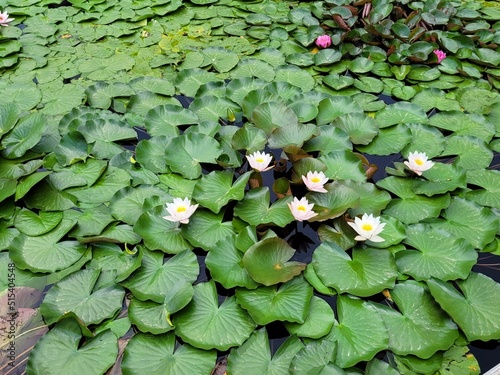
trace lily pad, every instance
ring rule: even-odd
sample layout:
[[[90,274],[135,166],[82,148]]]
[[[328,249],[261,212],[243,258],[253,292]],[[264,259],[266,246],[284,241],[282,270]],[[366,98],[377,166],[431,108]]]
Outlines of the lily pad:
[[[217,296],[216,286],[212,280],[208,282],[197,284],[194,288],[194,295],[192,301],[179,313],[175,316],[174,323],[176,326],[176,333],[183,341],[201,349],[209,350],[215,348],[219,350],[226,350],[231,347],[241,345],[251,334],[257,325],[248,314],[237,304],[234,296],[227,298],[219,307]]]
[[[295,322],[300,324],[304,323],[308,313],[313,292],[312,287],[305,281],[303,277],[299,276],[279,286],[265,286],[252,290],[238,288],[236,291],[236,297],[239,305],[246,309],[254,321],[260,325],[265,325],[274,321],[282,321]]]
[[[324,284],[329,287],[333,287],[338,293],[349,293],[353,295],[364,297],[370,296],[380,292],[387,288],[393,288],[398,274],[395,261],[393,255],[387,250],[368,248],[363,249],[355,248],[352,254],[352,258],[342,249],[334,243],[324,242],[315,250],[313,257],[313,265],[317,275]]]
[[[59,323],[38,341],[31,353],[27,363],[27,372],[34,374],[43,374],[47,372],[56,371],[60,373],[73,373],[77,372],[83,375],[100,374],[104,373],[115,363],[118,352],[117,337],[109,330],[105,331],[97,335],[81,346],[82,334],[78,324],[74,319],[66,319]],[[59,361],[54,361],[53,358],[59,358]]]
[[[243,257],[243,265],[252,279],[264,285],[269,286],[274,284],[286,282],[302,272],[305,268],[306,264],[299,262],[289,261],[291,257],[295,254],[295,249],[291,248],[285,240],[276,237],[262,240],[250,247],[245,253]]]
[[[134,335],[126,347],[121,366],[124,375],[131,375],[140,372],[146,372],[152,375],[160,375],[168,373],[185,374],[192,372],[201,373],[209,373],[215,364],[216,360],[216,351],[211,351],[196,349],[186,343],[176,348],[176,339],[173,333],[158,335],[140,333]]]

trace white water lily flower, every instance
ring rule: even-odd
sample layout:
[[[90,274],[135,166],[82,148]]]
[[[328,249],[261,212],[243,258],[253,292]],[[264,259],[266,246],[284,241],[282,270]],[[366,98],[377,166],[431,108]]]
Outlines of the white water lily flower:
[[[269,170],[273,168],[273,166],[269,166],[272,160],[272,156],[270,154],[262,152],[257,151],[250,155],[247,155],[246,157],[250,165],[253,169],[257,171],[262,172]]]
[[[315,171],[313,172],[309,171],[306,176],[302,176],[302,180],[303,180],[306,186],[310,191],[326,193],[328,191],[324,188],[324,184],[328,182],[329,179],[327,178],[323,172],[319,172]]]
[[[415,173],[420,176],[425,171],[431,168],[434,164],[433,162],[429,161],[425,153],[420,153],[416,151],[414,152],[410,152],[408,157],[408,161],[404,161],[404,164],[411,170]]]
[[[380,223],[380,217],[375,217],[371,214],[369,215],[365,213],[360,220],[360,218],[355,216],[354,222],[346,222],[359,234],[355,238],[356,241],[360,241],[369,240],[373,242],[382,242],[386,240],[378,236],[382,231],[386,223]]]
[[[179,222],[185,224],[189,223],[190,216],[194,213],[198,206],[198,204],[192,205],[190,200],[186,197],[185,199],[178,198],[174,198],[173,203],[167,203],[166,208],[170,216],[164,216],[163,218],[167,220],[175,222]]]
[[[295,197],[291,203],[288,203],[288,206],[292,214],[296,220],[301,221],[307,220],[313,217],[319,215],[311,210],[315,204],[309,204],[308,200],[304,197],[299,200]]]

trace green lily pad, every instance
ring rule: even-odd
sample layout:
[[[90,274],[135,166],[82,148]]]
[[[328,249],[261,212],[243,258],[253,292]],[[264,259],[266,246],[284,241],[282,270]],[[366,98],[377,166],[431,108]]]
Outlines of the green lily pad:
[[[144,203],[147,198],[154,196],[160,197],[161,203],[165,203],[169,196],[161,189],[155,186],[142,185],[133,188],[131,187],[127,187],[116,192],[110,202],[110,207],[112,215],[116,218],[128,224],[133,225],[144,211]]]
[[[348,134],[351,142],[358,145],[368,145],[378,133],[378,126],[374,119],[361,113],[355,112],[356,113],[342,115],[333,120],[332,125],[341,129]]]
[[[199,374],[210,373],[216,361],[217,356],[216,351],[210,351],[197,349],[187,344],[176,347],[176,339],[174,333],[169,333],[158,335],[140,333],[133,336],[125,349],[121,366],[121,369],[124,375],[131,375],[140,372],[146,372],[152,375],[160,375],[169,373],[176,374],[199,373]]]
[[[163,135],[168,136],[176,136],[180,134],[176,126],[182,125],[197,124],[199,121],[198,117],[192,110],[171,104],[164,104],[153,108],[147,112],[145,119],[145,128],[151,136],[159,136]]]
[[[0,136],[2,136],[11,130],[16,124],[18,120],[20,113],[19,109],[14,103],[10,102],[11,103],[0,103]]]
[[[222,207],[232,200],[241,200],[244,196],[244,191],[247,183],[250,178],[251,172],[248,172],[242,175],[233,183],[233,173],[229,171],[219,172],[221,171],[214,171],[209,174],[202,177],[195,186],[193,194],[193,198],[201,205],[208,208],[215,213],[219,213]]]
[[[406,233],[407,237],[404,241],[405,244],[409,245],[414,249],[399,251],[396,255],[396,260],[399,270],[403,273],[411,275],[416,280],[426,280],[432,277],[445,281],[466,278],[477,260],[477,254],[473,247],[466,241],[458,238],[443,230],[432,227],[428,225],[416,224],[406,228]]]
[[[389,349],[398,355],[414,355],[424,359],[429,358],[440,350],[445,350],[451,347],[459,335],[457,327],[453,321],[441,310],[432,297],[422,286],[412,281],[398,283],[390,292],[391,298],[399,309],[396,310],[380,304],[373,304],[384,321],[389,333]]]
[[[296,375],[311,373],[312,374],[318,374],[345,375],[345,372],[333,363],[335,359],[337,351],[337,344],[333,336],[333,330],[326,336],[318,340],[310,340],[306,342],[304,347],[296,354],[292,361],[292,365],[290,367],[290,373]]]
[[[207,251],[213,248],[218,241],[223,240],[227,237],[232,235],[235,233],[232,223],[228,221],[223,222],[224,212],[217,214],[211,213],[213,212],[199,210],[193,214],[188,224],[182,228],[182,234],[190,243]]]
[[[43,272],[47,273],[67,268],[82,258],[87,251],[87,246],[83,245],[76,241],[60,241],[76,223],[76,220],[64,217],[59,224],[53,229],[45,234],[37,236],[29,236],[22,233],[15,237],[11,243],[9,255],[19,268],[24,269],[28,269],[33,272]]]
[[[98,270],[87,269],[75,272],[66,277],[50,288],[43,301],[40,310],[47,324],[51,324],[56,322],[70,312],[74,314],[87,326],[91,324],[97,324],[105,319],[110,318],[121,309],[125,292],[122,287],[115,285],[108,286],[97,289],[94,288],[102,271]]]
[[[380,128],[385,128],[392,125],[401,124],[414,123],[427,124],[428,122],[427,116],[423,109],[416,104],[403,102],[388,105],[376,114],[375,118]]]
[[[382,213],[396,218],[402,222],[407,224],[416,223],[427,218],[437,218],[440,214],[441,210],[449,206],[450,200],[449,194],[445,194],[438,196],[434,196],[431,198],[418,195],[413,192],[413,182],[408,179],[391,176],[377,182],[377,186],[389,191],[400,197],[392,200]]]
[[[210,163],[215,164],[217,159],[223,152],[218,142],[214,139],[199,133],[192,133],[173,138],[166,149],[167,162],[173,171],[179,173],[186,178],[191,179],[195,179],[201,175],[201,168],[200,163]]]
[[[243,252],[237,248],[235,236],[230,236],[218,242],[211,248],[205,259],[205,263],[213,279],[219,283],[227,289],[233,288],[237,286],[244,287],[248,289],[254,289],[259,285],[250,276],[248,272],[243,266]]]
[[[46,120],[44,115],[38,112],[39,113],[33,113],[21,118],[17,123],[17,125],[5,135],[1,139],[0,146],[2,149],[2,155],[9,159],[17,158],[22,156],[30,149],[38,143],[41,139],[46,126]]]
[[[305,268],[306,264],[299,262],[289,261],[291,257],[295,254],[295,249],[291,248],[284,239],[276,237],[266,239],[258,242],[249,248],[245,253],[243,257],[243,265],[252,279],[267,286],[276,284],[286,282],[302,272]]]
[[[369,361],[379,352],[388,348],[389,341],[388,332],[381,317],[374,308],[362,300],[344,295],[340,295],[337,300],[338,324],[336,324],[332,330],[333,338],[337,340],[337,354],[335,363],[344,368],[353,366],[361,361]]]
[[[465,197],[469,200],[471,200],[484,206],[492,207],[500,209],[500,172],[496,170],[471,170],[466,173],[468,183],[483,189],[475,189],[466,193]]]
[[[432,224],[437,228],[442,228],[460,238],[464,238],[477,249],[483,249],[486,245],[494,240],[496,231],[498,230],[498,218],[489,208],[483,207],[476,203],[468,200],[457,197],[453,197],[451,202],[442,215],[444,219]]]
[[[179,223],[169,221],[163,218],[167,213],[165,206],[162,205],[144,213],[140,216],[134,225],[134,231],[142,237],[146,246],[152,250],[160,250],[166,253],[172,254],[176,254],[186,250],[192,249],[191,245],[182,235],[181,229],[178,224]]]
[[[175,284],[167,292],[164,302],[161,304],[151,301],[143,301],[133,298],[129,306],[129,317],[132,323],[136,325],[142,332],[149,332],[155,334],[165,333],[174,329],[171,319],[171,315],[185,307],[192,299],[194,291],[192,285],[184,280],[179,281],[181,282]]]
[[[316,272],[322,282],[328,287],[332,287],[339,293],[349,293],[353,295],[365,297],[378,293],[387,288],[393,288],[398,274],[395,261],[392,253],[387,250],[369,248],[363,249],[355,248],[352,254],[352,258],[342,249],[334,243],[323,242],[315,251],[313,255],[313,265]]]
[[[54,229],[61,221],[63,217],[63,212],[50,212],[40,211],[38,215],[34,212],[24,208],[16,214],[14,226],[21,232],[29,236],[33,236],[34,237],[42,235]]]
[[[109,243],[102,243],[93,245],[93,256],[92,265],[99,269],[102,271],[116,271],[115,281],[120,282],[124,280],[141,265],[143,254],[142,248],[140,247],[136,249],[137,251],[133,254],[127,251],[123,251],[118,245]]]
[[[300,337],[304,337],[316,339],[323,337],[329,333],[335,321],[334,313],[330,305],[323,299],[314,295],[311,300],[311,305],[307,316],[303,324],[285,322],[286,329],[292,334]]]
[[[227,370],[229,373],[246,375],[260,374],[265,375],[285,375],[289,374],[289,368],[293,358],[304,346],[300,340],[295,336],[289,337],[279,348],[272,357],[267,332],[265,327],[255,331],[245,343],[240,348],[232,350],[228,357]]]
[[[31,374],[41,374],[54,371],[61,373],[73,373],[77,372],[83,375],[99,374],[103,374],[115,363],[118,353],[117,337],[109,330],[102,332],[81,346],[82,334],[78,324],[74,319],[66,319],[59,323],[39,340],[31,352],[27,364],[26,371]],[[58,361],[53,360],[58,357]]]
[[[174,323],[176,326],[176,333],[183,341],[201,349],[208,350],[214,348],[221,350],[226,350],[231,347],[241,345],[251,334],[256,326],[255,322],[250,317],[236,302],[235,297],[228,297],[219,307],[217,296],[216,286],[212,280],[208,282],[197,284],[194,288],[194,295],[192,301],[180,312],[175,316]],[[202,336],[199,332],[203,332]]]
[[[345,186],[341,181],[335,182],[325,185],[326,193],[308,192],[306,196],[309,202],[314,204],[313,210],[319,214],[308,221],[323,221],[341,216],[348,208],[355,207],[359,204],[359,195],[352,189]]]
[[[466,280],[459,280],[455,282],[458,285],[459,291],[450,283],[435,279],[431,279],[427,281],[431,294],[445,311],[449,314],[465,334],[469,341],[477,340],[488,341],[496,338],[500,336],[500,312],[495,301],[500,297],[500,285],[487,276],[477,273],[471,273]]]
[[[466,136],[452,135],[447,137],[446,141],[445,148],[441,155],[443,156],[458,155],[455,164],[460,167],[466,170],[483,169],[488,168],[493,158],[493,153],[488,147],[485,141],[473,136]]]
[[[345,114],[362,113],[363,111],[360,105],[356,102],[350,98],[346,96],[335,96],[335,97],[323,99],[319,104],[318,108],[319,112],[316,121],[317,125],[323,125],[331,123],[334,119],[341,116]]]
[[[387,128],[381,129],[371,143],[366,146],[358,146],[357,149],[362,152],[372,155],[382,155],[386,156],[400,152],[405,146],[409,144],[412,138],[411,132],[407,126],[402,124],[401,124]]]
[[[294,220],[289,208],[287,204],[293,200],[291,196],[285,198],[279,199],[269,206],[270,200],[270,192],[268,187],[262,187],[249,190],[241,201],[238,202],[234,209],[234,214],[247,222],[251,225],[255,225],[271,223],[283,227]]]
[[[495,133],[495,129],[494,125],[486,120],[483,116],[471,114],[467,114],[459,111],[448,111],[438,113],[432,116],[429,121],[429,124],[436,127],[454,132],[456,135],[473,136],[481,139],[486,142],[490,142]]]
[[[141,300],[147,300],[149,299],[158,303],[163,303],[165,299],[169,294],[169,290],[174,287],[177,283],[184,280],[189,283],[193,283],[197,278],[199,270],[198,262],[194,253],[188,250],[175,255],[164,262],[164,254],[160,252],[152,252],[145,249],[141,267],[122,283],[123,286],[132,291],[133,296]]]
[[[333,151],[319,157],[318,159],[327,166],[327,170],[324,174],[329,178],[335,180],[347,180],[349,179],[361,182],[366,182],[366,175],[360,159],[350,150],[344,150],[342,151]]]
[[[238,288],[235,295],[240,306],[246,309],[254,321],[260,325],[265,325],[274,321],[285,321],[303,324],[307,316],[313,291],[312,287],[306,282],[303,277],[299,276],[279,286],[275,285],[271,286],[260,287],[254,290]]]

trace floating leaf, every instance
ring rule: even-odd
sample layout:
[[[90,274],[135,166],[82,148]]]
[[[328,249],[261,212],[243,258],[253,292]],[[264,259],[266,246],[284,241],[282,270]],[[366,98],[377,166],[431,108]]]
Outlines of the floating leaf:
[[[252,279],[267,286],[279,283],[286,282],[302,272],[306,265],[299,262],[289,262],[290,258],[295,254],[295,249],[291,248],[284,239],[276,238],[269,238],[258,242],[249,248],[245,253],[243,257],[243,265]]]
[[[311,305],[307,316],[303,324],[285,322],[285,326],[290,333],[302,337],[317,339],[322,337],[329,333],[335,321],[334,313],[330,305],[324,300],[314,295],[311,300]]]
[[[230,221],[223,222],[224,213],[215,214],[211,212],[199,210],[191,217],[188,225],[183,227],[182,232],[183,236],[193,245],[208,251],[219,241],[225,239],[225,238],[234,234],[234,229]]]
[[[200,163],[210,163],[215,164],[217,159],[223,152],[218,142],[214,139],[199,133],[191,133],[173,138],[166,149],[167,162],[173,171],[179,173],[189,179],[195,179],[201,175],[201,168]]]
[[[216,351],[199,350],[187,344],[184,344],[176,348],[176,339],[173,333],[158,335],[140,333],[133,336],[125,349],[121,367],[124,375],[131,375],[140,372],[144,372],[153,375],[160,375],[170,373],[180,374],[197,373],[201,374],[210,373],[216,361]]]
[[[258,285],[250,276],[248,272],[243,266],[243,257],[244,253],[237,248],[234,236],[230,236],[216,243],[216,244],[208,253],[205,260],[206,265],[213,279],[219,283],[227,289],[233,288],[237,286],[244,287],[248,289],[255,289]]]
[[[202,177],[195,186],[193,197],[197,202],[203,206],[208,208],[215,213],[219,213],[222,207],[232,200],[241,200],[244,196],[244,191],[247,183],[250,178],[251,172],[248,172],[242,175],[233,183],[233,173],[229,171],[219,172],[221,171],[214,171],[209,174]]]
[[[252,375],[257,373],[264,375],[285,375],[289,374],[289,368],[292,360],[297,352],[303,348],[301,341],[295,336],[291,336],[283,343],[272,357],[266,328],[262,328],[255,331],[245,343],[239,348],[231,351],[228,357],[227,371],[233,374]]]
[[[313,291],[311,286],[304,281],[303,277],[299,276],[279,286],[274,286],[260,287],[254,290],[243,289],[239,288],[236,291],[236,297],[239,305],[246,309],[254,321],[260,325],[265,325],[274,321],[285,321],[303,324],[307,316]]]
[[[170,290],[179,282],[183,280],[189,283],[193,283],[198,275],[199,269],[196,257],[193,252],[188,250],[175,255],[164,262],[164,254],[160,252],[152,252],[145,249],[141,267],[121,284],[131,290],[134,296],[141,300],[145,300],[150,299],[158,303],[163,303]]]
[[[269,207],[270,197],[269,187],[263,187],[261,188],[252,189],[246,193],[244,199],[237,203],[236,207],[234,209],[234,214],[247,222],[251,225],[255,225],[271,223],[283,227],[294,220],[289,208],[287,204],[293,200],[291,196],[276,201]]]
[[[389,349],[398,355],[413,355],[423,358],[429,358],[440,350],[447,350],[455,341],[459,335],[457,327],[453,321],[441,310],[432,297],[422,286],[412,281],[398,283],[390,292],[391,298],[397,306],[398,310],[379,304],[374,304],[384,321],[389,333]]]
[[[332,337],[337,340],[338,345],[337,354],[335,362],[343,368],[349,367],[354,365],[361,361],[370,361],[378,352],[388,348],[389,341],[388,332],[381,317],[374,308],[362,300],[345,295],[340,295],[337,300],[338,324],[336,324],[332,330]]]
[[[174,323],[176,326],[176,333],[183,341],[201,349],[208,350],[214,348],[221,350],[226,350],[231,347],[241,345],[250,335],[255,328],[256,324],[245,311],[236,302],[235,297],[228,297],[219,307],[217,296],[216,286],[213,281],[197,284],[194,288],[194,295],[192,301],[180,313],[175,316]],[[203,332],[202,336],[199,332]]]
[[[104,331],[87,341],[85,345],[81,346],[82,334],[78,324],[74,319],[66,319],[59,323],[39,340],[32,351],[28,360],[26,371],[31,374],[41,374],[54,371],[61,373],[73,373],[77,372],[83,375],[100,374],[104,373],[115,363],[118,352],[117,338],[110,330]],[[53,360],[58,357],[58,361]]]
[[[496,339],[500,336],[500,312],[495,302],[500,296],[500,285],[487,276],[477,273],[471,273],[466,280],[459,280],[455,282],[460,290],[460,293],[452,284],[436,279],[431,279],[427,281],[431,294],[441,306],[453,319],[465,334],[469,341],[478,340],[486,341]]]
[[[333,243],[323,242],[315,251],[313,255],[313,265],[317,275],[324,284],[329,287],[333,287],[338,293],[349,293],[353,295],[365,297],[378,293],[387,288],[392,289],[398,274],[395,261],[393,255],[387,250],[368,248],[363,249],[355,248],[352,254],[352,258],[342,249]]]

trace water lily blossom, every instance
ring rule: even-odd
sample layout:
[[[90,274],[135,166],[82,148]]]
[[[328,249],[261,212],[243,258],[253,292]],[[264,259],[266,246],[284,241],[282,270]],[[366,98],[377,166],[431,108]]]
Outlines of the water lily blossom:
[[[295,196],[291,203],[288,203],[288,206],[292,214],[297,221],[301,221],[308,220],[313,217],[319,215],[311,210],[315,204],[309,204],[308,200],[304,197],[299,200]]]
[[[318,47],[325,48],[329,47],[332,43],[332,40],[330,36],[328,35],[321,35],[316,39],[315,43]]]
[[[3,26],[8,26],[8,23],[14,20],[14,18],[9,18],[9,14],[6,12],[0,12],[0,25]]]
[[[269,166],[272,160],[272,158],[271,154],[266,153],[257,151],[250,155],[247,155],[246,157],[251,167],[255,170],[259,172],[263,172],[269,170],[273,168],[273,165]]]
[[[408,161],[404,161],[404,164],[411,170],[415,173],[420,176],[425,171],[431,168],[434,164],[433,162],[429,161],[425,153],[420,153],[416,151],[414,152],[410,152],[408,157]]]
[[[438,49],[434,50],[433,53],[437,56],[438,62],[439,63],[446,58],[446,54],[445,52]]]
[[[170,216],[164,216],[163,218],[167,220],[175,222],[179,222],[185,224],[189,223],[190,216],[194,213],[198,206],[198,204],[192,205],[190,200],[186,197],[185,199],[178,198],[174,198],[173,203],[167,203],[166,208]]]
[[[324,188],[324,184],[328,182],[329,179],[327,178],[323,172],[311,171],[309,171],[306,176],[302,176],[302,180],[303,180],[308,190],[316,192],[320,192],[325,193],[328,191]]]
[[[360,218],[355,216],[354,222],[347,222],[358,234],[355,238],[356,241],[362,241],[369,240],[373,242],[382,242],[386,240],[378,236],[382,231],[386,223],[380,223],[380,217],[375,217],[371,214],[369,215],[365,213],[360,220]]]

